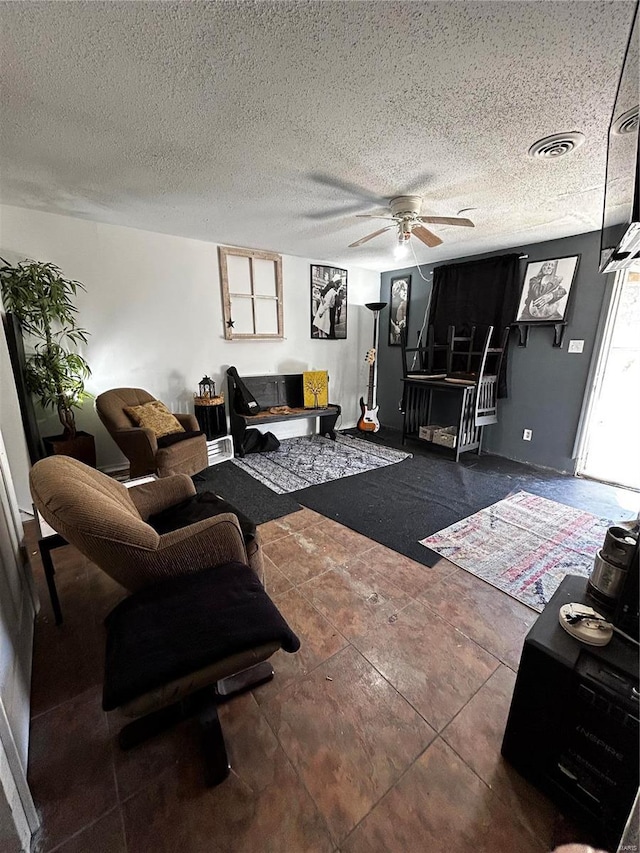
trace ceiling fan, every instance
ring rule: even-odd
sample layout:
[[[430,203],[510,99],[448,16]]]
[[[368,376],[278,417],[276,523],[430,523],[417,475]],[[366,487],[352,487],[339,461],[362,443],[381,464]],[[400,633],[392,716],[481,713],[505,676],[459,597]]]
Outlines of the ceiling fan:
[[[357,247],[393,228],[397,228],[399,249],[405,249],[412,234],[430,248],[440,245],[443,241],[423,224],[450,225],[469,227],[474,227],[474,223],[467,218],[455,217],[427,216],[421,216],[422,199],[418,196],[400,196],[391,199],[389,203],[391,216],[380,216],[373,214],[357,214],[361,218],[375,218],[388,220],[394,223],[369,234],[349,245],[349,248]]]

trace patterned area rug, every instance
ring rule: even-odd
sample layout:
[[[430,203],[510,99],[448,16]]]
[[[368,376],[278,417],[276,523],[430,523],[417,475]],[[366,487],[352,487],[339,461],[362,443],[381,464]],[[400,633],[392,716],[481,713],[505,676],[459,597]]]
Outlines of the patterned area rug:
[[[424,545],[469,572],[498,588],[537,611],[542,611],[564,577],[569,574],[589,577],[596,552],[602,547],[607,529],[612,521],[521,491],[420,541]]]
[[[411,454],[348,436],[338,435],[336,441],[314,435],[284,439],[279,449],[271,452],[251,454],[242,459],[234,458],[233,463],[278,494],[283,494],[390,465],[404,460]]]

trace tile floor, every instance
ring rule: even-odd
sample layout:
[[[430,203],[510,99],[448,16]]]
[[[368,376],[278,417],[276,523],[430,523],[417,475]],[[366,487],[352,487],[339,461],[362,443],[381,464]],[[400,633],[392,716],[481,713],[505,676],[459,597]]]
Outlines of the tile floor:
[[[35,637],[29,779],[44,824],[35,848],[42,853],[237,853],[293,853],[333,851],[344,853],[525,853],[551,850],[556,843],[578,839],[578,831],[500,759],[499,752],[522,642],[536,615],[531,610],[443,560],[430,570],[308,509],[262,525],[268,590],[302,641],[300,653],[274,655],[275,680],[222,706],[220,714],[234,772],[222,786],[209,790],[203,785],[196,724],[190,720],[129,753],[120,752],[114,738],[122,722],[117,712],[107,715],[101,710],[104,616],[125,592],[69,546],[53,553],[65,624],[55,627],[31,528],[28,541],[42,602]]]

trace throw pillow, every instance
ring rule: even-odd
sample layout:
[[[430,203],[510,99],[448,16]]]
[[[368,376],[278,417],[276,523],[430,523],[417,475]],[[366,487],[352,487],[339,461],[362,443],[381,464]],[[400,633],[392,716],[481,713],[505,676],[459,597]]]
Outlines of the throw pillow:
[[[173,433],[184,432],[184,428],[177,419],[162,402],[158,400],[154,400],[144,404],[136,406],[124,407],[124,411],[131,420],[134,425],[153,430],[157,438]]]

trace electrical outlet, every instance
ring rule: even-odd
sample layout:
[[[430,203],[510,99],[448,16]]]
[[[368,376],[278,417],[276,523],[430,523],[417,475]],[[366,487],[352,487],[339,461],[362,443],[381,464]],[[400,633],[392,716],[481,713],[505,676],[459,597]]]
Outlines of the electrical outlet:
[[[584,348],[584,340],[569,340],[568,351],[570,353],[582,353]]]
[[[532,439],[532,430],[530,429],[524,429],[523,432],[523,440],[527,441],[531,441]]]

